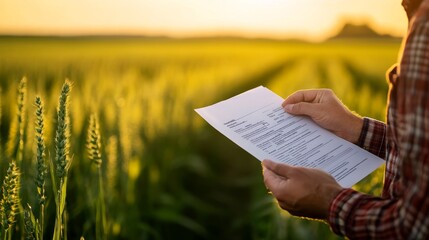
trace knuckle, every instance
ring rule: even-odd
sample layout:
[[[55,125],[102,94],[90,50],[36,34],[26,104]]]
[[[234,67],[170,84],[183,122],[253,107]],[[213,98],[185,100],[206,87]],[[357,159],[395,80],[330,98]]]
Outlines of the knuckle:
[[[298,113],[300,112],[302,108],[302,104],[298,103],[297,103],[293,105],[292,106],[291,108],[292,112]]]
[[[333,90],[331,89],[326,89],[325,92],[327,95],[331,97],[335,95]]]
[[[273,169],[275,173],[279,173],[277,172],[281,171],[281,165],[278,163],[273,163]]]
[[[318,94],[321,96],[329,96],[333,95],[333,93],[332,89],[327,88],[323,88],[322,90],[321,88]]]

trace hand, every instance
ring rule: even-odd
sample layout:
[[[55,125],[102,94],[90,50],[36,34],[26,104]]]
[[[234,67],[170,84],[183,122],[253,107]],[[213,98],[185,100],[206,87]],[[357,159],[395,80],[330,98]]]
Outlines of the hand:
[[[332,90],[326,89],[320,89],[316,90],[304,90],[298,91],[289,96],[283,103],[282,105],[286,112],[296,115],[304,115],[308,116],[320,126],[332,132],[342,138],[353,143],[357,143],[359,139],[360,134],[363,124],[363,119],[360,117],[352,113],[335,95]]]
[[[263,160],[263,172],[265,185],[272,193],[277,200],[281,208],[296,216],[306,217],[320,219],[327,219],[330,205],[332,201],[342,189],[332,176],[325,172],[317,169],[304,168],[300,167],[294,167],[284,164],[276,163],[269,160]]]

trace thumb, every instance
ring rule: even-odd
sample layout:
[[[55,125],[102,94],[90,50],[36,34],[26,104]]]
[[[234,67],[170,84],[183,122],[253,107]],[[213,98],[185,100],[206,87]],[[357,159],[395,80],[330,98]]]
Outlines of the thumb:
[[[263,164],[264,167],[277,175],[287,179],[289,174],[289,173],[293,167],[286,164],[279,163],[269,160],[263,160],[262,164]]]
[[[306,115],[312,118],[316,115],[321,111],[320,104],[315,103],[301,102],[300,103],[290,104],[288,104],[284,106],[284,110],[289,113],[295,115]]]

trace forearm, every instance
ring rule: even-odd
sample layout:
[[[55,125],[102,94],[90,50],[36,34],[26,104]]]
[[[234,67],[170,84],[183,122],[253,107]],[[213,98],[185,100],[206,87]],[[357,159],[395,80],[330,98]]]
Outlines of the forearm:
[[[407,231],[410,227],[410,223],[404,220],[412,215],[401,210],[403,205],[401,200],[384,199],[357,192],[351,189],[343,189],[331,203],[328,219],[328,222],[334,232],[339,235],[348,237],[352,239],[406,239],[405,235],[409,235]]]
[[[427,239],[429,232],[429,226],[427,222],[427,216],[429,216],[429,201],[425,193],[429,192],[429,188],[427,183],[421,181],[428,175],[423,175],[412,181],[406,186],[401,187],[403,191],[402,195],[395,198],[385,198],[377,197],[361,193],[351,189],[344,189],[340,191],[331,203],[329,209],[328,222],[334,232],[339,235],[346,236],[351,239]]]
[[[359,139],[357,144],[361,147],[374,154],[384,159],[386,154],[386,124],[380,121],[368,118],[363,118],[363,124]]]

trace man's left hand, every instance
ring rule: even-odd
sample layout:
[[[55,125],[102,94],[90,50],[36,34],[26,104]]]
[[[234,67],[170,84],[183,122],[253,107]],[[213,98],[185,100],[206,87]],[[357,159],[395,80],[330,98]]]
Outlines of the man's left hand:
[[[287,211],[293,215],[297,216],[327,220],[330,204],[332,201],[342,189],[342,188],[331,175],[321,170],[301,167],[295,167],[284,164],[278,163],[268,160],[262,161],[263,171],[265,185],[272,193],[277,200],[281,208]]]

